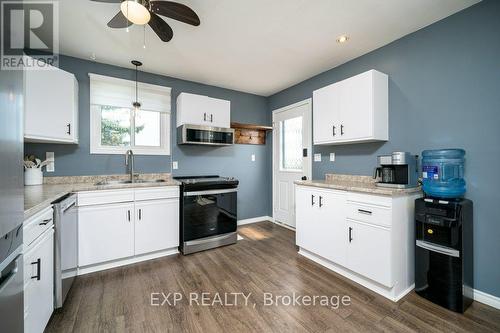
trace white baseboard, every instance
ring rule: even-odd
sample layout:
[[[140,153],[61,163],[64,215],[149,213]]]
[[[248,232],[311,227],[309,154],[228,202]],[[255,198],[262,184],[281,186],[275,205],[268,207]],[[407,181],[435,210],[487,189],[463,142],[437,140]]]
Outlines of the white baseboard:
[[[239,226],[254,223],[258,222],[267,221],[272,221],[272,218],[269,216],[262,216],[258,217],[251,218],[239,220],[237,222],[238,227]]]
[[[473,297],[475,301],[488,305],[497,309],[500,309],[500,297],[497,297],[475,289],[473,291]]]
[[[140,262],[154,259],[179,253],[177,247],[169,249],[163,250],[157,252],[126,258],[120,259],[103,263],[87,266],[78,268],[77,275],[83,275],[95,272],[109,269],[136,263]]]
[[[293,231],[297,231],[296,230],[295,228],[281,222],[277,221],[273,219],[272,222],[276,225]]]

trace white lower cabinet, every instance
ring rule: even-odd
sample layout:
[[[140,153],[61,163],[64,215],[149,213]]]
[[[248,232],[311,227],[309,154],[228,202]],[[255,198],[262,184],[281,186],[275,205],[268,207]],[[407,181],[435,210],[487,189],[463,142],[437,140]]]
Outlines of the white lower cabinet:
[[[80,273],[90,272],[122,265],[164,255],[162,251],[167,250],[175,254],[179,245],[179,192],[178,187],[161,187],[157,188],[151,188],[115,190],[107,190],[105,195],[100,191],[78,193],[78,241],[79,245],[78,264]]]
[[[120,259],[134,255],[134,203],[120,203],[114,204],[79,207],[79,266],[85,266],[112,260]]]
[[[150,201],[136,202],[135,207],[136,212],[135,227],[135,255],[143,254],[162,250],[179,246],[179,203],[178,199],[165,199]]]
[[[50,318],[54,308],[54,229],[51,227],[29,245],[25,246],[24,261],[24,328],[25,332],[34,333],[43,332]]]
[[[413,267],[414,263],[414,237],[413,218],[414,200],[421,194],[415,194],[396,197],[354,193],[353,192],[306,186],[296,186],[296,242],[300,249],[299,253],[393,300],[397,300],[412,289],[414,281]]]
[[[393,287],[391,263],[391,231],[386,228],[352,220],[348,220],[347,223],[349,236],[347,264],[346,266],[350,269],[368,278],[378,282],[388,287]]]
[[[347,241],[345,229],[345,220],[343,217],[343,211],[345,204],[346,197],[344,192],[338,191],[331,191],[313,190],[305,188],[299,188],[296,193],[297,213],[296,222],[297,220],[296,229],[297,245],[328,259],[344,265],[346,260],[346,250]]]

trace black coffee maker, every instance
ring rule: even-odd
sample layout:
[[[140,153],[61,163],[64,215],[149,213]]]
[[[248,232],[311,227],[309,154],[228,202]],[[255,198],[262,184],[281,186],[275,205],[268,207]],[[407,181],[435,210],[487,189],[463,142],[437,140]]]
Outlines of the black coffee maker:
[[[418,186],[418,156],[407,152],[394,152],[390,155],[384,155],[378,156],[378,162],[379,166],[374,169],[373,179],[380,178],[380,181],[375,184],[380,187],[403,188],[409,188]]]

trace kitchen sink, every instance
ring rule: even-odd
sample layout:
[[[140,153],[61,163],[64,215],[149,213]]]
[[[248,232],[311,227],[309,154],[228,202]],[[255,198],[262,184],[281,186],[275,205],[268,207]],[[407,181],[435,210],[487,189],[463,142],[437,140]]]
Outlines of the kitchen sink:
[[[153,183],[161,183],[166,181],[163,179],[145,180],[141,179],[137,179],[133,181],[129,180],[105,180],[95,183],[95,185],[100,186],[110,185],[129,184],[134,184]]]

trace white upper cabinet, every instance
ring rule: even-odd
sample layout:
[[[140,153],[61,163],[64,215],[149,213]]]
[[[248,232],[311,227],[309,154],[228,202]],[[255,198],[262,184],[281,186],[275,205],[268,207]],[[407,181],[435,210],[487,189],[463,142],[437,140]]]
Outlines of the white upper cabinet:
[[[25,141],[30,142],[78,143],[78,83],[74,75],[58,68],[53,67],[46,70],[24,70],[25,98],[24,135]]]
[[[181,93],[177,98],[177,127],[185,124],[217,127],[230,128],[230,101],[213,98],[206,96],[187,93]]]
[[[388,141],[388,76],[375,70],[372,70],[322,88],[313,92],[313,120],[314,144],[341,144],[361,142],[382,141]]]

